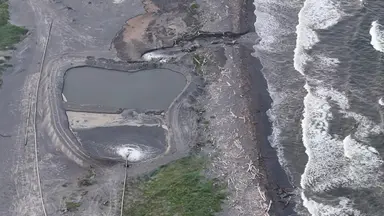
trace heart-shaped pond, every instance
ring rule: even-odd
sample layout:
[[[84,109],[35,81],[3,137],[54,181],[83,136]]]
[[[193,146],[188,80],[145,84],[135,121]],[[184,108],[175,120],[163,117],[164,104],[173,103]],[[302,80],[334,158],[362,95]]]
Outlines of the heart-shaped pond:
[[[142,70],[135,72],[127,72],[90,67],[76,67],[67,71],[64,78],[64,85],[63,94],[68,102],[80,105],[97,105],[120,108],[139,109],[159,109],[163,110],[167,109],[172,102],[183,89],[186,84],[186,79],[184,75],[167,69],[158,69]]]

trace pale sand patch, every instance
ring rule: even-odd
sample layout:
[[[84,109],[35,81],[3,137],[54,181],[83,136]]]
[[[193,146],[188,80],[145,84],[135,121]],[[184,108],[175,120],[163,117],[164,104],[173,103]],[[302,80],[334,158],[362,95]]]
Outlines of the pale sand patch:
[[[68,120],[71,128],[74,129],[89,129],[99,127],[127,126],[155,126],[162,127],[167,130],[167,128],[159,123],[145,123],[140,114],[135,119],[126,117],[120,114],[93,113],[79,112],[67,111]]]
[[[126,42],[131,42],[132,40],[136,40],[140,41],[144,40],[142,38],[148,27],[150,23],[154,18],[151,13],[147,13],[135,17],[130,19],[127,21],[125,26],[124,27],[123,40]]]

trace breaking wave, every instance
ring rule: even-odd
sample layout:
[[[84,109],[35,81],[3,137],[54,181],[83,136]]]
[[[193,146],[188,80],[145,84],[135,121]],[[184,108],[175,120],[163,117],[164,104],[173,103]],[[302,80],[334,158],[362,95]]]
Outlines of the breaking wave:
[[[331,216],[336,215],[345,215],[345,216],[349,215],[358,216],[362,215],[359,211],[352,208],[352,204],[354,204],[348,198],[342,197],[338,198],[336,206],[332,206],[323,204],[315,201],[311,199],[308,199],[303,195],[302,194],[304,206],[309,210],[312,215],[327,215]]]
[[[315,44],[319,42],[318,36],[315,30],[326,29],[334,25],[340,21],[343,15],[343,13],[339,8],[338,4],[330,0],[325,0],[321,1],[315,0],[306,0],[302,8],[299,13],[299,24],[297,25],[296,32],[297,36],[296,47],[294,51],[294,66],[297,71],[304,75],[305,66],[308,61],[313,59],[306,51],[311,49]]]
[[[346,16],[337,2],[329,0],[320,1],[314,0],[306,0],[299,14],[299,23],[296,31],[297,37],[294,55],[294,68],[305,77],[307,94],[304,99],[304,117],[302,121],[303,141],[308,157],[308,161],[301,179],[301,187],[305,190],[302,194],[303,204],[312,215],[360,215],[360,212],[352,208],[352,204],[347,198],[339,197],[339,201],[334,201],[331,205],[312,200],[305,192],[310,192],[311,196],[335,189],[345,187],[356,189],[373,187],[380,177],[380,167],[384,164],[378,152],[372,147],[366,145],[368,137],[383,132],[381,127],[360,114],[350,111],[349,101],[345,93],[335,90],[331,84],[321,78],[329,72],[336,71],[340,60],[317,54],[309,54],[314,45],[321,42],[316,31],[328,29],[335,25]],[[355,126],[350,130],[350,134],[343,136],[330,133],[332,123],[335,119],[335,115],[341,115],[338,117],[355,121]],[[372,24],[371,35],[375,35],[374,49],[382,49],[377,42],[379,37],[377,24]],[[312,71],[308,63],[320,70]]]
[[[301,93],[293,89],[287,90],[286,86],[293,86],[293,83],[301,79],[290,63],[295,45],[292,37],[295,32],[295,17],[291,20],[287,19],[291,14],[297,14],[299,10],[301,0],[284,1],[278,0],[254,0],[255,10],[255,14],[257,18],[255,24],[255,30],[261,40],[254,46],[255,52],[254,54],[259,58],[263,66],[262,72],[267,82],[269,94],[272,100],[271,108],[266,112],[272,125],[272,133],[268,138],[271,145],[277,152],[278,159],[280,164],[291,179],[298,175],[290,166],[289,161],[286,156],[284,151],[287,149],[292,149],[292,147],[284,146],[285,139],[288,139],[286,131],[290,127],[289,135],[295,130],[294,127],[299,130],[298,126],[293,124],[291,120],[286,117],[288,111],[293,111],[286,108],[290,103],[294,103]],[[284,76],[284,81],[280,78]]]
[[[369,32],[371,36],[371,42],[370,42],[374,49],[381,52],[384,52],[384,31],[380,28],[382,28],[382,25],[379,24],[378,21],[373,21]]]
[[[355,79],[361,75],[349,71],[348,67],[358,68],[348,62],[349,56],[341,56],[344,49],[348,52],[352,47],[346,47],[360,39],[360,35],[352,35],[356,26],[355,19],[348,20],[363,7],[362,1],[310,0],[294,0],[290,1],[274,0],[255,0],[256,16],[255,29],[261,40],[253,47],[263,66],[263,75],[267,81],[269,94],[272,99],[271,107],[267,113],[272,126],[272,133],[269,139],[271,146],[277,150],[279,161],[295,185],[301,185],[301,200],[297,200],[296,211],[301,214],[308,215],[308,211],[313,215],[362,215],[358,198],[343,194],[343,190],[361,191],[360,188],[369,191],[378,186],[382,172],[380,168],[384,163],[378,151],[370,143],[372,138],[380,138],[384,132],[382,127],[366,112],[359,113],[362,105],[354,98],[363,96],[354,94],[360,90],[353,82],[351,75]],[[381,38],[380,24],[373,24],[370,33],[376,36],[375,43]],[[373,100],[378,106],[384,104],[379,92],[375,92]],[[343,50],[338,50],[339,39],[343,40],[345,32],[352,32],[347,41],[340,41]],[[343,21],[351,25],[344,29]]]
[[[307,84],[308,94],[304,100],[305,107],[304,118],[302,123],[303,131],[303,142],[307,149],[307,153],[309,158],[304,174],[302,176],[301,185],[303,189],[310,189],[311,191],[319,193],[339,187],[361,188],[374,186],[379,179],[380,166],[384,164],[378,153],[373,147],[367,146],[361,143],[370,135],[383,132],[380,126],[375,124],[363,116],[346,110],[349,108],[348,101],[343,95],[338,92],[321,88],[310,88]],[[346,118],[352,118],[356,123],[355,132],[344,137],[338,137],[329,133],[330,129],[330,123],[333,119],[333,114],[331,111],[330,101],[338,104],[340,113]]]

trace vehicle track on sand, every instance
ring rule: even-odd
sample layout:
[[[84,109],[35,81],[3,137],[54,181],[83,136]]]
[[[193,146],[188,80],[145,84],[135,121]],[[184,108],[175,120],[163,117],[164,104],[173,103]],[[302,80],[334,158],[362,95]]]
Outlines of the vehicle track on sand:
[[[42,86],[43,86],[41,93],[40,91],[41,104],[45,114],[44,116],[43,125],[52,140],[58,148],[71,159],[80,165],[86,167],[90,165],[99,166],[103,166],[102,162],[92,159],[82,147],[70,129],[65,110],[60,105],[62,104],[61,97],[61,88],[57,88],[62,85],[64,73],[68,68],[84,65],[86,59],[86,55],[95,54],[91,52],[86,52],[77,54],[65,54],[54,58],[48,61],[43,72]]]
[[[58,2],[49,0],[29,0],[23,3],[14,1],[16,15],[20,11],[28,15],[20,15],[31,19],[26,26],[30,31],[28,38],[24,40],[25,45],[21,44],[27,53],[19,58],[25,73],[17,76],[24,76],[20,96],[16,109],[20,111],[20,121],[17,126],[15,135],[9,138],[13,143],[17,152],[14,161],[14,165],[10,168],[16,191],[13,201],[13,206],[9,208],[12,216],[27,216],[58,215],[62,204],[63,191],[68,190],[60,186],[78,175],[77,171],[71,172],[70,176],[64,176],[65,170],[72,169],[72,163],[68,163],[55,149],[61,149],[71,159],[84,166],[91,164],[103,167],[97,171],[102,176],[109,177],[107,181],[97,185],[101,189],[94,193],[100,193],[103,198],[109,201],[110,206],[100,210],[100,197],[92,197],[86,210],[90,212],[91,207],[95,207],[93,213],[83,215],[116,215],[118,205],[115,201],[118,194],[116,186],[122,180],[118,173],[122,171],[120,167],[114,167],[114,170],[106,170],[104,161],[96,161],[89,157],[77,142],[69,128],[65,111],[61,106],[61,99],[54,88],[60,79],[52,68],[60,69],[64,67],[63,58],[68,66],[72,66],[71,61],[84,62],[87,56],[97,56],[114,59],[113,52],[100,52],[104,39],[98,39],[89,35],[75,24],[67,11],[58,8]],[[47,40],[47,32],[51,18],[55,18],[52,31],[52,43],[43,54],[43,46]],[[74,54],[67,53],[68,50],[80,50],[85,47],[91,51]],[[113,12],[106,10],[105,17],[110,20],[114,19]],[[47,56],[45,61],[40,60],[42,54]],[[24,21],[20,17],[21,22],[22,26]],[[37,96],[33,95],[37,91]],[[53,161],[57,159],[61,161]]]
[[[50,38],[52,26],[53,21],[51,21],[49,25],[48,34],[44,48],[40,68],[40,72],[39,70],[37,81],[35,95],[35,99],[33,109],[34,107],[33,114],[33,128],[34,144],[35,162],[37,181],[42,210],[44,214],[44,216],[47,216],[47,212],[45,207],[43,194],[42,189],[40,176],[39,161],[38,149],[37,132],[37,123],[36,125],[37,113],[38,95],[41,78],[41,74],[43,70],[47,50]],[[26,134],[26,141],[28,137]],[[28,130],[25,131],[28,132]],[[27,126],[28,128],[28,123]]]

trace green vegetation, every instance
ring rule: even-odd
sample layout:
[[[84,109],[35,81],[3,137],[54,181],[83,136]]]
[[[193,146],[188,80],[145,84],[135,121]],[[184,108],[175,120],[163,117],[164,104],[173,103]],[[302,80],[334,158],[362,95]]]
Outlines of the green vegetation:
[[[96,178],[96,174],[93,168],[89,168],[88,173],[83,177],[78,179],[78,186],[80,187],[85,186],[89,186],[94,184],[95,182],[96,184],[95,176]]]
[[[203,75],[202,66],[206,64],[207,62],[207,58],[206,60],[205,56],[197,54],[194,54],[192,58],[194,66],[195,66],[195,70],[199,75]]]
[[[3,0],[0,0],[0,50],[9,49],[11,49],[13,45],[21,41],[23,34],[24,36],[27,32],[26,28],[16,26],[9,23],[9,18],[8,5],[7,1]]]
[[[0,50],[14,49],[13,45],[21,41],[23,37],[27,32],[26,28],[16,26],[9,23],[9,17],[8,4],[7,0],[0,0]],[[3,64],[6,62],[2,59],[0,59],[1,60],[0,67],[0,87],[2,83],[1,76],[2,72],[8,67],[11,65],[7,64]],[[5,60],[9,60],[11,56],[0,56],[0,57],[4,57]]]
[[[0,0],[0,26],[6,25],[8,23],[9,15],[8,8],[8,4],[4,1],[2,1]]]
[[[125,216],[212,216],[217,212],[221,210],[221,205],[226,196],[224,185],[212,180],[207,179],[203,174],[205,163],[203,158],[195,156],[184,158],[169,164],[159,169],[147,180],[139,184],[139,193],[141,198],[134,200],[130,195],[126,200],[126,207],[124,212]],[[126,190],[136,190],[127,186]]]
[[[66,201],[66,210],[72,212],[77,210],[81,205],[80,203],[70,201]]]
[[[196,2],[194,2],[190,5],[190,9],[192,10],[196,10],[200,7],[199,6]]]
[[[8,49],[13,49],[13,45],[21,41],[23,35],[25,35],[27,31],[25,28],[20,27],[7,23],[7,24],[0,26],[0,48],[1,50]]]

